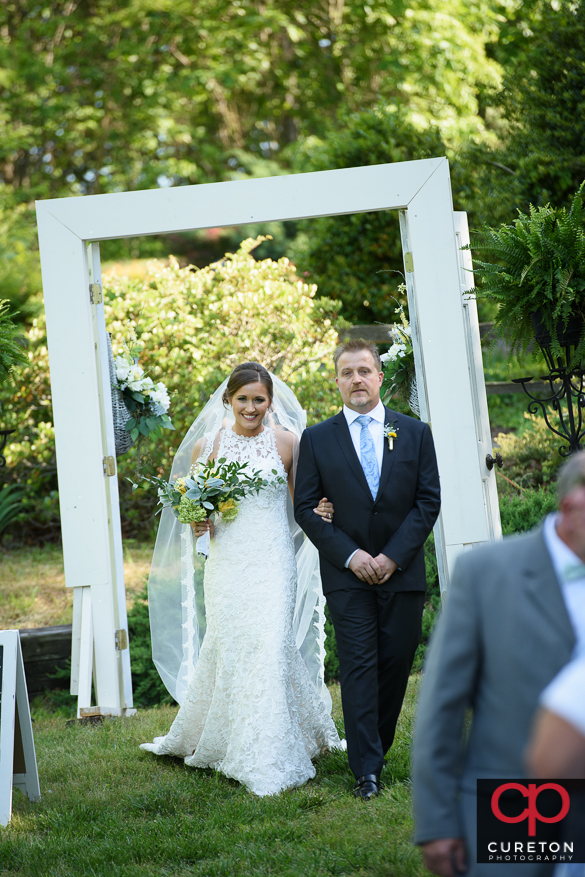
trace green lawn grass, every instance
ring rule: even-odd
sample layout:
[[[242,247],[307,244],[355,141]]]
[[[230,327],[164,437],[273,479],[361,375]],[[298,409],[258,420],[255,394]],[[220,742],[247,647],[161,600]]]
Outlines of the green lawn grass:
[[[34,804],[15,790],[12,823],[0,832],[0,874],[21,877],[133,877],[196,875],[200,877],[232,877],[236,875],[266,875],[315,877],[323,875],[370,875],[376,877],[423,875],[419,851],[411,846],[412,825],[408,754],[418,677],[412,676],[394,746],[387,758],[385,792],[369,804],[354,799],[350,792],[353,781],[345,752],[326,753],[317,760],[317,777],[302,788],[262,799],[217,773],[185,767],[181,759],[154,756],[139,749],[139,744],[167,731],[176,712],[176,706],[142,711],[135,718],[106,720],[100,725],[83,725],[37,711],[34,726],[42,799]],[[339,689],[333,686],[334,718],[342,731]]]

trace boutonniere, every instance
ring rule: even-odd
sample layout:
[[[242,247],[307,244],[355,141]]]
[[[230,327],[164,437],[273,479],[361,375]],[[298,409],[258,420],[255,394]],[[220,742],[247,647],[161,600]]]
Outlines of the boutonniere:
[[[398,436],[398,432],[399,428],[394,426],[394,421],[384,425],[383,432],[384,437],[388,439],[388,447],[391,452],[393,449],[393,445],[394,441]]]

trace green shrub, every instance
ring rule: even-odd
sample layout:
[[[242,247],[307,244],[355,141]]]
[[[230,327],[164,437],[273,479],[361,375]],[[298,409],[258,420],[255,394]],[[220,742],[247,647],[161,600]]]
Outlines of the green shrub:
[[[128,614],[128,629],[129,635],[134,703],[135,707],[146,708],[158,705],[175,703],[164,685],[153,662],[148,604],[148,594],[146,585],[142,592],[136,596],[134,603]]]
[[[306,220],[299,224],[301,232],[290,252],[299,269],[318,285],[322,293],[342,303],[344,315],[354,323],[395,322],[395,296],[404,269],[397,211],[379,211]],[[384,164],[446,155],[446,148],[436,127],[417,128],[403,113],[381,107],[345,116],[340,127],[331,131],[323,142],[310,137],[296,155],[295,170],[303,172]]]
[[[0,534],[9,527],[12,521],[16,519],[20,512],[22,507],[22,488],[17,485],[5,485],[0,488]]]
[[[335,632],[327,604],[325,607],[325,632],[326,636],[325,647],[326,654],[324,664],[324,677],[326,683],[339,680],[339,662]]]
[[[290,386],[307,412],[309,423],[321,421],[339,409],[338,395],[332,372],[332,354],[337,342],[336,327],[346,325],[339,316],[337,303],[317,296],[317,287],[301,281],[288,259],[255,261],[250,253],[258,241],[246,240],[236,254],[226,254],[222,261],[202,269],[182,268],[172,258],[169,265],[151,262],[144,278],[111,276],[104,279],[104,299],[106,322],[115,353],[133,327],[144,347],[140,360],[155,381],[165,381],[172,396],[170,414],[177,431],[159,440],[145,440],[139,452],[135,448],[118,460],[123,535],[144,538],[154,526],[155,491],[132,491],[126,477],[134,475],[139,455],[145,472],[168,475],[173,455],[184,434],[209,397],[239,361],[254,359],[262,362]],[[27,537],[46,539],[59,533],[58,503],[48,357],[44,316],[39,316],[28,331],[28,365],[19,370],[17,386],[0,394],[5,411],[5,427],[14,426],[18,432],[5,450],[11,479],[26,486],[24,523]]]
[[[503,534],[507,535],[524,532],[532,529],[537,526],[548,513],[556,510],[557,506],[556,494],[553,489],[538,488],[534,489],[526,489],[521,495],[514,495],[502,496],[499,502]]]
[[[422,619],[422,630],[421,639],[414,658],[413,667],[413,672],[419,672],[422,668],[427,646],[433,629],[439,614],[441,606],[441,597],[434,539],[434,535],[432,532],[425,543],[425,564],[427,591]]]
[[[558,452],[559,447],[563,444],[561,439],[549,430],[543,416],[524,413],[525,429],[520,433],[498,434],[494,441],[499,448],[504,461],[503,474],[524,488],[550,484],[555,478],[563,459]]]

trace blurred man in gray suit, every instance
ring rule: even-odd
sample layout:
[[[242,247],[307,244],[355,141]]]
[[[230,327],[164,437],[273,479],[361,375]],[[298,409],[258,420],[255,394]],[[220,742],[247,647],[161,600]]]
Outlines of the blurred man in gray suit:
[[[524,755],[540,693],[570,659],[576,643],[585,641],[585,452],[580,452],[565,462],[558,479],[559,514],[547,516],[542,526],[527,534],[470,551],[458,559],[446,602],[429,650],[419,705],[413,755],[413,773],[416,827],[415,842],[422,847],[426,868],[443,877],[454,877],[458,873],[482,877],[500,874],[546,877],[554,867],[552,863],[476,863],[476,779],[526,777]],[[473,710],[469,735],[465,731],[466,710]]]

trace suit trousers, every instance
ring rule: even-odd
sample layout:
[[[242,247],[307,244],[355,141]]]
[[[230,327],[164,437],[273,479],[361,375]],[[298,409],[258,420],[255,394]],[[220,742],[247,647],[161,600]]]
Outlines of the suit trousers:
[[[371,774],[380,775],[384,762],[384,756],[392,744],[413,660],[421,635],[421,626],[425,595],[423,591],[408,591],[394,592],[386,588],[373,586],[369,589],[339,589],[327,594],[327,603],[336,634],[340,671],[340,682],[349,764],[356,777]]]

